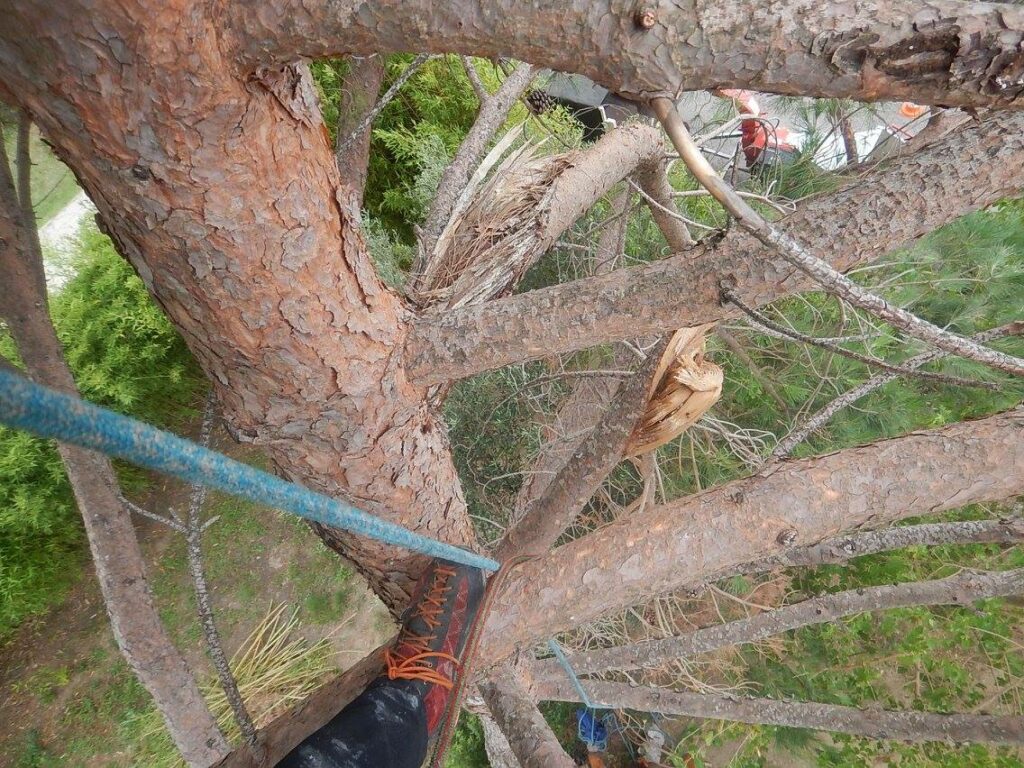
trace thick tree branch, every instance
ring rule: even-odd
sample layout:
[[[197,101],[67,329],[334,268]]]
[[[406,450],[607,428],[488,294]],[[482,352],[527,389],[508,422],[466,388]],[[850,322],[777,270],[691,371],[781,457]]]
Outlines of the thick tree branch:
[[[1024,718],[1013,716],[950,714],[858,708],[835,705],[671,691],[659,688],[634,686],[628,684],[588,681],[588,694],[601,706],[627,708],[664,714],[839,732],[871,738],[918,742],[930,741],[979,742],[1019,745],[1024,743]],[[562,701],[578,701],[576,693],[568,682],[554,678],[537,683],[534,692],[539,698]]]
[[[879,526],[903,518],[957,508],[970,503],[1003,500],[1024,493],[1024,408],[990,417],[882,441],[820,457],[781,463],[764,475],[741,480],[630,516],[518,566],[493,601],[479,657],[499,661],[519,644],[529,643],[657,595],[707,581],[712,576],[736,571],[741,565],[865,526]]]
[[[1024,360],[992,349],[941,328],[889,302],[880,296],[864,289],[835,269],[796,239],[770,223],[757,212],[720,177],[695,144],[673,102],[663,97],[653,100],[652,105],[679,154],[693,175],[737,221],[739,225],[789,263],[802,271],[828,292],[874,315],[907,334],[944,350],[1018,376],[1024,376]],[[732,290],[731,280],[723,280],[723,296],[734,303],[738,300]]]
[[[502,666],[494,674],[490,680],[480,686],[481,693],[495,720],[506,737],[522,768],[572,768],[574,762],[564,751],[531,697],[513,670]]]
[[[963,572],[944,579],[857,589],[822,596],[762,613],[749,618],[700,629],[684,635],[573,654],[569,660],[577,674],[583,674],[657,666],[676,659],[685,658],[731,646],[755,642],[801,627],[830,622],[863,612],[918,606],[959,604],[968,605],[978,600],[1021,594],[1024,590],[1024,568],[999,573]],[[556,676],[560,668],[552,659],[531,664],[528,675],[538,680]]]
[[[506,0],[467,0],[439,5],[428,0],[383,0],[369,4],[340,5],[328,0],[290,0],[252,10],[252,4],[236,0],[226,7],[228,23],[238,38],[239,54],[252,68],[262,63],[353,53],[420,50],[461,53],[488,58],[507,56],[557,70],[584,74],[615,91],[640,99],[714,87],[751,88],[765,92],[862,100],[893,99],[961,106],[1021,105],[1023,88],[1021,69],[1024,12],[1012,5],[938,0],[914,0],[896,5],[872,3],[844,4],[762,0],[725,6],[709,0],[678,4],[662,0],[641,7],[628,0],[527,4]]]
[[[352,190],[357,205],[362,205],[365,185],[368,171],[369,152],[372,135],[372,119],[366,120],[367,115],[375,108],[385,73],[385,61],[383,55],[374,55],[348,58],[349,69],[342,82],[339,104],[339,114],[336,136],[335,159],[342,179]]]
[[[721,279],[731,278],[735,292],[750,306],[759,306],[796,291],[814,288],[814,283],[748,233],[732,229],[722,237],[671,258],[520,295],[417,320],[406,343],[406,373],[417,382],[438,383],[536,357],[575,350],[601,343],[736,317],[739,310],[720,304]],[[805,202],[777,225],[784,232],[798,234],[807,247],[833,255],[832,265],[841,271],[877,259],[957,217],[1019,192],[1024,186],[1024,116],[1004,114],[964,126],[916,153],[896,158],[859,178],[856,184]]]

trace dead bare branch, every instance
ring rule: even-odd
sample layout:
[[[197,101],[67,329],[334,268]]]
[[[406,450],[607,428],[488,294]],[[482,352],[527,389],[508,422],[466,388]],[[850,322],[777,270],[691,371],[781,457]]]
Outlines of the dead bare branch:
[[[737,306],[750,320],[755,327],[766,328],[788,339],[820,348],[866,365],[884,370],[895,376],[907,375],[952,386],[974,387],[997,391],[1001,388],[999,384],[943,374],[921,371],[916,367],[894,364],[850,350],[830,340],[814,337],[776,323],[762,313],[748,306],[730,288],[724,288],[722,293],[723,299]]]
[[[1018,745],[1024,744],[1024,718],[1009,716],[928,713],[916,711],[892,711],[813,703],[672,691],[623,683],[588,681],[588,693],[600,706],[635,709],[663,714],[831,731],[879,739],[910,741],[983,742]],[[562,701],[578,701],[578,696],[570,684],[556,677],[535,683],[534,692],[539,698]]]
[[[676,659],[690,657],[731,646],[759,641],[797,628],[834,621],[863,612],[918,606],[959,604],[968,605],[978,600],[1021,594],[1024,590],[1024,568],[998,573],[967,571],[942,579],[851,590],[817,597],[739,620],[700,629],[685,635],[572,654],[569,661],[578,675],[657,666]],[[557,675],[557,665],[549,660],[534,662],[528,673],[536,680]]]

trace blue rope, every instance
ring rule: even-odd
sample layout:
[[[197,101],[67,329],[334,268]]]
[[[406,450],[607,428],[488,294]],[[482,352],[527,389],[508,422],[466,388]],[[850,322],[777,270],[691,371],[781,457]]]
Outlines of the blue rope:
[[[340,528],[433,557],[492,571],[500,569],[498,562],[469,551],[419,535],[339,501],[286,481],[159,429],[32,382],[0,368],[0,422],[46,438],[51,438],[120,458],[133,464],[176,477],[189,483],[208,486],[232,495],[287,511],[309,520]]]
[[[591,701],[582,684],[565,655],[560,645],[554,638],[550,638],[547,642],[549,648],[553,653],[556,659],[566,672],[582,701],[588,709],[593,710],[597,708]]]

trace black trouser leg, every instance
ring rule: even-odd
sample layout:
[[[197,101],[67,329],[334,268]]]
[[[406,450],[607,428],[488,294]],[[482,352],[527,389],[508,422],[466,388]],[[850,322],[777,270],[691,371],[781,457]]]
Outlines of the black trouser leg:
[[[377,680],[326,725],[308,737],[278,764],[278,768],[420,768],[426,756],[428,746],[426,718],[420,697],[401,681]]]

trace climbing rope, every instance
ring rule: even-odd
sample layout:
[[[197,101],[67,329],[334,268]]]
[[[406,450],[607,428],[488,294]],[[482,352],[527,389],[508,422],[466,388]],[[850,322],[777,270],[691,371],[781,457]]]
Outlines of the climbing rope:
[[[0,368],[0,423],[122,459],[136,465],[178,478],[191,484],[204,485],[247,500],[281,509],[303,518],[346,530],[430,556],[490,571],[497,571],[500,565],[497,561],[443,542],[436,541],[374,516],[345,503],[231,459],[224,455],[136,420],[32,382],[23,377]]]

